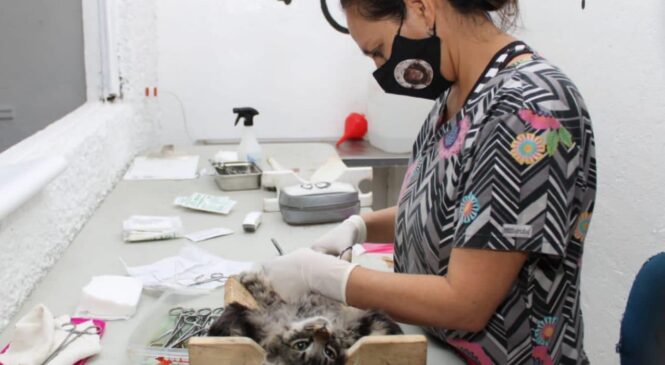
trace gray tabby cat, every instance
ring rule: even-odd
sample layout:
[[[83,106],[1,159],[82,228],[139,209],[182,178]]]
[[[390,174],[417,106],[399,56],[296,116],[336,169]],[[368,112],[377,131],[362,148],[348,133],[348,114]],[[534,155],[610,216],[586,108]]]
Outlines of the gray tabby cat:
[[[401,328],[391,319],[380,311],[365,311],[343,305],[314,292],[305,295],[293,302],[287,303],[275,292],[272,286],[262,273],[251,272],[240,275],[239,280],[257,300],[260,308],[252,310],[238,303],[234,303],[226,307],[222,316],[214,323],[209,332],[209,336],[239,336],[251,338],[267,351],[266,365],[343,365],[346,360],[346,350],[354,344],[361,337],[373,335],[387,335],[402,334]]]

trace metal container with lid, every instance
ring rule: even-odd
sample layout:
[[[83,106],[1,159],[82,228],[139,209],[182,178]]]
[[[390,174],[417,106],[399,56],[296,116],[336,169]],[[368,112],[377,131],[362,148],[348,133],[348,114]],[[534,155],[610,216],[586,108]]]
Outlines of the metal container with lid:
[[[281,189],[279,196],[280,211],[285,222],[293,225],[328,223],[341,221],[352,215],[359,213],[360,209],[359,193],[351,184],[339,182],[318,182],[289,186]]]
[[[217,163],[213,162],[212,164],[217,173],[215,180],[220,189],[227,191],[250,190],[259,189],[261,185],[262,170],[255,164],[250,162],[233,162]]]

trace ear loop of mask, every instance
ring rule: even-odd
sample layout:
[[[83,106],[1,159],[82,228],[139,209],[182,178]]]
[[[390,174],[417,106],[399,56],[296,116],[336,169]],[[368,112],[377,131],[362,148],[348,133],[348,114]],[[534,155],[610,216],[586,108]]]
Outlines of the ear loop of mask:
[[[401,17],[397,35],[400,36],[401,36],[401,31],[406,15],[405,15]]]
[[[401,36],[401,30],[403,26],[404,20],[406,15],[402,17],[401,17],[397,35],[400,36]],[[430,37],[434,37],[436,34],[436,19],[433,26],[433,29],[432,29],[428,32]]]

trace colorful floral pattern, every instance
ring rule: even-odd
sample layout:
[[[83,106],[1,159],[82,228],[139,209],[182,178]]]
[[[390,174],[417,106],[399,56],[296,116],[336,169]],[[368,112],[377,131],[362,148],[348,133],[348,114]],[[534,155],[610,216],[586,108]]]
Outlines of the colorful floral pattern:
[[[476,343],[472,343],[467,341],[455,339],[452,339],[447,342],[456,349],[465,357],[469,360],[478,365],[493,365],[491,358],[487,355],[482,346]]]
[[[546,142],[547,152],[550,156],[554,156],[559,145],[562,142],[565,147],[569,148],[574,145],[572,134],[567,129],[561,125],[560,121],[549,113],[546,113],[541,111],[535,112],[528,109],[521,109],[518,114],[520,118],[530,124],[535,130],[547,130]]]
[[[517,162],[523,165],[531,165],[541,160],[544,156],[545,146],[542,138],[532,133],[522,133],[516,137],[511,146],[511,154]]]
[[[550,340],[552,339],[556,332],[556,324],[559,318],[555,317],[546,317],[537,323],[537,327],[533,330],[534,334],[534,340],[537,344],[547,346]]]
[[[538,346],[533,349],[533,351],[532,356],[534,360],[534,365],[553,365],[553,361],[551,357],[548,352],[548,348],[545,346]]]
[[[560,122],[556,118],[546,113],[540,112],[535,112],[531,110],[527,109],[521,109],[518,113],[519,117],[527,122],[534,128],[538,130],[559,129],[561,126]]]
[[[466,135],[470,128],[470,121],[468,117],[466,117],[461,120],[453,124],[450,128],[444,135],[440,142],[439,154],[442,159],[447,159],[460,153]]]
[[[575,228],[574,237],[579,240],[583,240],[586,236],[588,231],[591,219],[591,214],[588,212],[583,212],[579,217]]]
[[[468,224],[472,222],[477,218],[480,208],[479,200],[474,194],[470,193],[464,197],[461,202],[460,211],[461,215],[461,219],[463,223]]]

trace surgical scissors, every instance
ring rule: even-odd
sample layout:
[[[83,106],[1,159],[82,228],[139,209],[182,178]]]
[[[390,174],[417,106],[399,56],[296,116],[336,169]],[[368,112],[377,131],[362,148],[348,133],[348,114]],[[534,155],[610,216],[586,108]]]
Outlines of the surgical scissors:
[[[55,349],[53,353],[47,357],[41,365],[46,365],[66,349],[70,345],[75,341],[81,337],[85,335],[99,335],[102,331],[101,327],[95,325],[91,325],[87,327],[81,331],[77,329],[75,324],[71,323],[66,323],[60,327],[62,331],[68,332],[67,336],[63,340]]]
[[[352,245],[350,246],[349,246],[343,250],[342,250],[338,256],[338,259],[342,259],[344,255],[348,252],[353,250],[353,245]]]
[[[194,283],[192,283],[188,285],[189,287],[194,286],[196,286],[209,283],[216,281],[222,283],[226,281],[227,277],[222,273],[214,273],[210,274],[209,278],[205,279],[205,275],[201,275],[197,276],[194,280]]]

